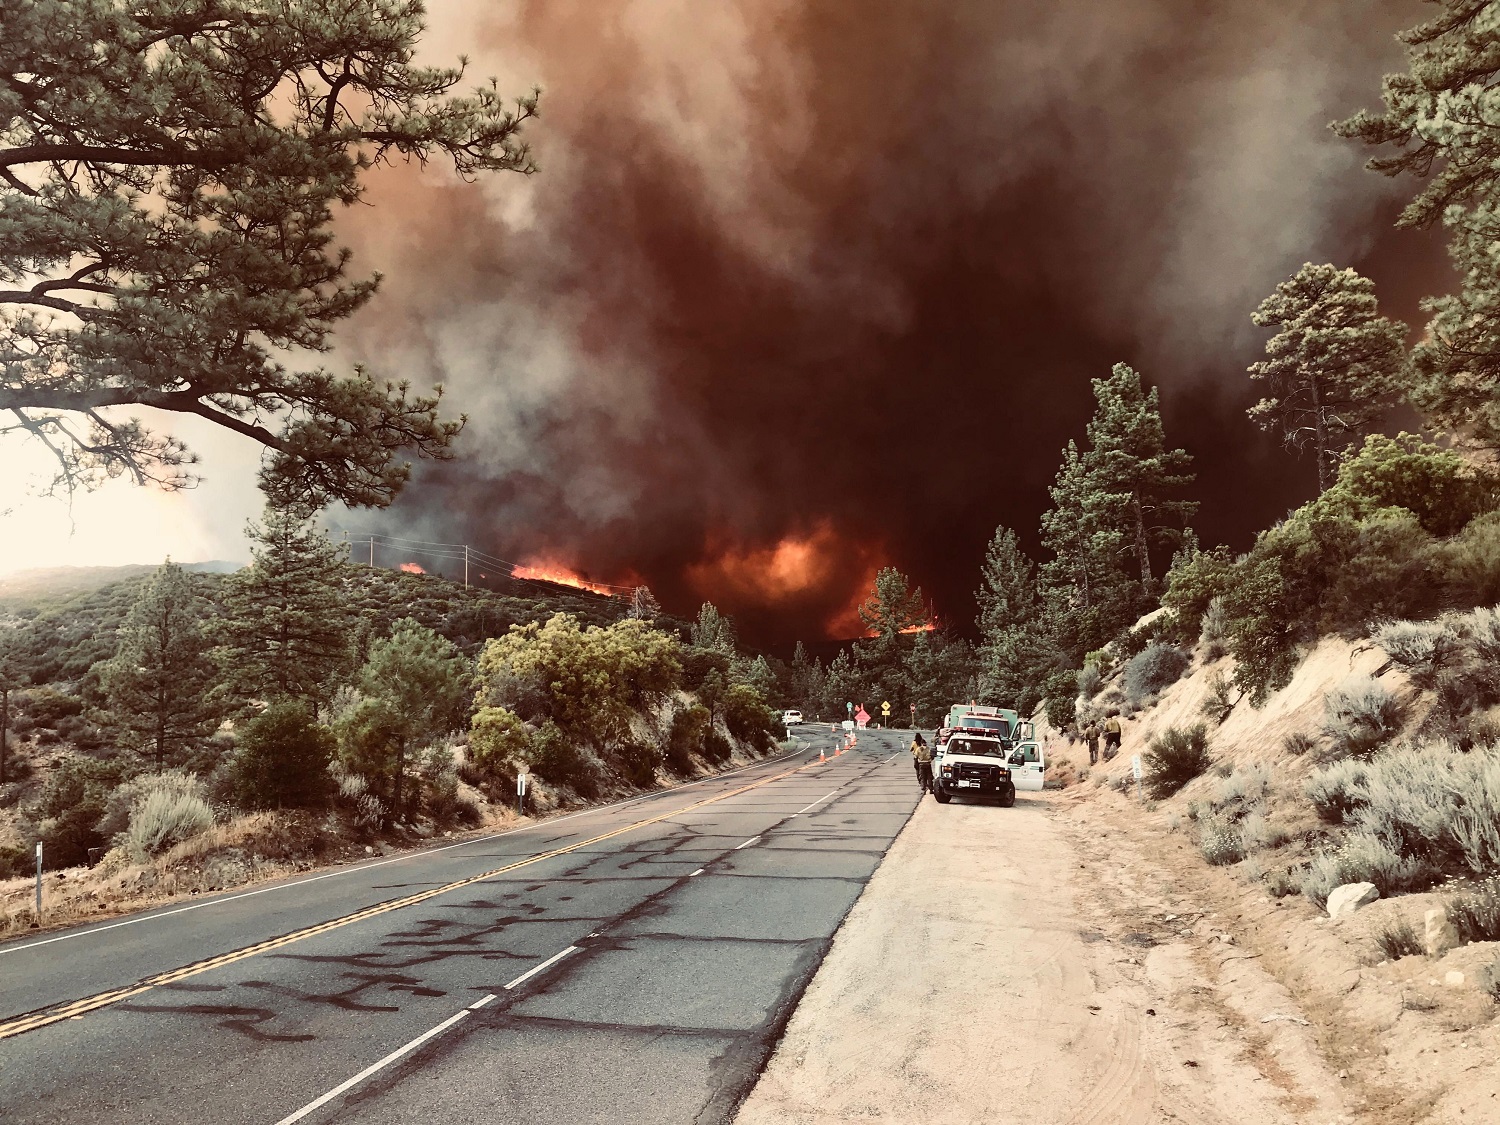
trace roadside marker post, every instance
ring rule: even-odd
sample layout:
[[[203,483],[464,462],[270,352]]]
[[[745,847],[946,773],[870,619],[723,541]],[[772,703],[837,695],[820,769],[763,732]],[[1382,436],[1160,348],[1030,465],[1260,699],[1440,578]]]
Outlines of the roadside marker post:
[[[1137,754],[1132,756],[1132,773],[1137,785],[1137,792],[1138,800],[1142,800],[1142,779],[1143,773],[1141,756]]]
[[[39,924],[42,916],[43,870],[43,841],[38,840],[35,851],[36,865],[35,896],[35,917]]]
[[[528,774],[523,770],[517,773],[517,812],[518,816],[524,816],[524,801],[528,786]]]

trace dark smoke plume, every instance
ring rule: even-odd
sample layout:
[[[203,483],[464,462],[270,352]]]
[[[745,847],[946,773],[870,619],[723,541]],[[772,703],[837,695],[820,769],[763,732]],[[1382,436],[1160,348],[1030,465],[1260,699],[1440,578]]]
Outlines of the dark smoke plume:
[[[477,544],[503,556],[560,560],[602,581],[640,575],[678,613],[711,596],[755,639],[783,639],[850,627],[849,607],[878,564],[892,562],[915,576],[946,620],[967,627],[983,544],[1001,521],[1032,535],[1065,440],[1080,435],[1092,404],[1088,380],[1127,360],[1162,387],[1170,436],[1199,457],[1202,537],[1246,546],[1250,533],[1308,494],[1312,471],[1271,449],[1242,416],[1251,396],[1244,370],[1261,344],[1248,315],[1260,298],[1306,259],[1371,270],[1395,313],[1413,319],[1416,297],[1443,287],[1442,260],[1429,239],[1389,231],[1397,187],[1359,169],[1366,155],[1331,135],[1327,121],[1378,100],[1378,76],[1403,64],[1393,33],[1424,16],[1415,0],[1219,0],[513,0],[509,3],[433,5],[432,57],[469,52],[475,75],[498,74],[503,89],[543,88],[543,116],[532,134],[542,172],[469,185],[403,168],[382,172],[343,228],[360,264],[388,272],[383,295],[347,335],[346,348],[383,371],[440,380],[472,419],[461,462],[425,471],[395,511],[355,525]]]

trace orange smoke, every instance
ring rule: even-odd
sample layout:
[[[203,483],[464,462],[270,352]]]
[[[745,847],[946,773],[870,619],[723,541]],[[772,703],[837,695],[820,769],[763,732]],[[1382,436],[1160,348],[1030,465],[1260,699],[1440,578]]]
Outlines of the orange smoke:
[[[404,562],[399,565],[399,570],[406,573],[422,575],[427,573],[423,567],[418,564],[411,562]]]
[[[705,559],[686,568],[685,577],[695,592],[731,614],[776,607],[785,612],[805,612],[823,617],[827,605],[840,599],[851,574],[870,572],[877,562],[876,547],[852,538],[825,519],[808,530],[787,534],[773,544],[761,546],[721,540],[710,543]],[[829,638],[855,636],[863,629],[852,610],[841,610],[825,620],[824,627]],[[852,604],[858,605],[862,597],[856,596]]]
[[[586,590],[609,596],[620,596],[622,591],[605,584],[597,583],[586,579],[569,568],[553,562],[515,566],[510,573],[512,578],[544,581],[554,584]]]

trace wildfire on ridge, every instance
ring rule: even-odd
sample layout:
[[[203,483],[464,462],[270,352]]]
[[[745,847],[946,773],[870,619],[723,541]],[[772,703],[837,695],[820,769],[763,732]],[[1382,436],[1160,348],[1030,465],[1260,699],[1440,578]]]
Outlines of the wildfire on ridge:
[[[533,565],[516,565],[511,572],[511,578],[545,581],[553,584],[582,589],[609,596],[619,596],[622,592],[607,585],[590,581],[568,568],[555,563],[542,563]]]
[[[938,626],[936,620],[931,620],[925,623],[909,626],[899,631],[903,634],[914,634],[935,631]]]
[[[416,563],[412,562],[404,562],[399,565],[399,570],[406,573],[422,575],[427,573],[423,567]]]

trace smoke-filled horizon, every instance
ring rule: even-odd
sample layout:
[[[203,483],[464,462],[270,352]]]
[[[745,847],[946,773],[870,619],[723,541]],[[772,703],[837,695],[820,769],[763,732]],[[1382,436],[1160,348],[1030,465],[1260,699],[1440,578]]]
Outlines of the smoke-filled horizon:
[[[1262,344],[1249,312],[1304,260],[1352,264],[1375,277],[1387,312],[1415,321],[1417,298],[1450,284],[1436,239],[1390,228],[1405,186],[1360,170],[1368,154],[1330,133],[1327,122],[1378,101],[1380,75],[1404,64],[1394,33],[1424,17],[1417,0],[1200,4],[1186,0],[819,0],[515,0],[433,6],[429,51],[435,61],[469,53],[475,78],[496,74],[504,91],[543,87],[542,118],[529,133],[542,170],[468,185],[403,166],[373,173],[368,202],[340,220],[358,268],[386,272],[382,294],[342,336],[346,354],[390,375],[445,383],[451,407],[471,415],[457,463],[426,467],[396,507],[350,526],[476,544],[504,557],[563,564],[604,582],[646,582],[674,613],[710,598],[760,642],[852,631],[851,608],[880,564],[898,565],[923,587],[943,620],[967,628],[984,545],[999,523],[1015,527],[1031,547],[1064,442],[1081,435],[1093,403],[1088,381],[1125,360],[1161,389],[1169,439],[1197,457],[1200,538],[1245,547],[1254,531],[1311,494],[1314,473],[1257,433],[1242,413],[1254,397],[1245,370]]]

